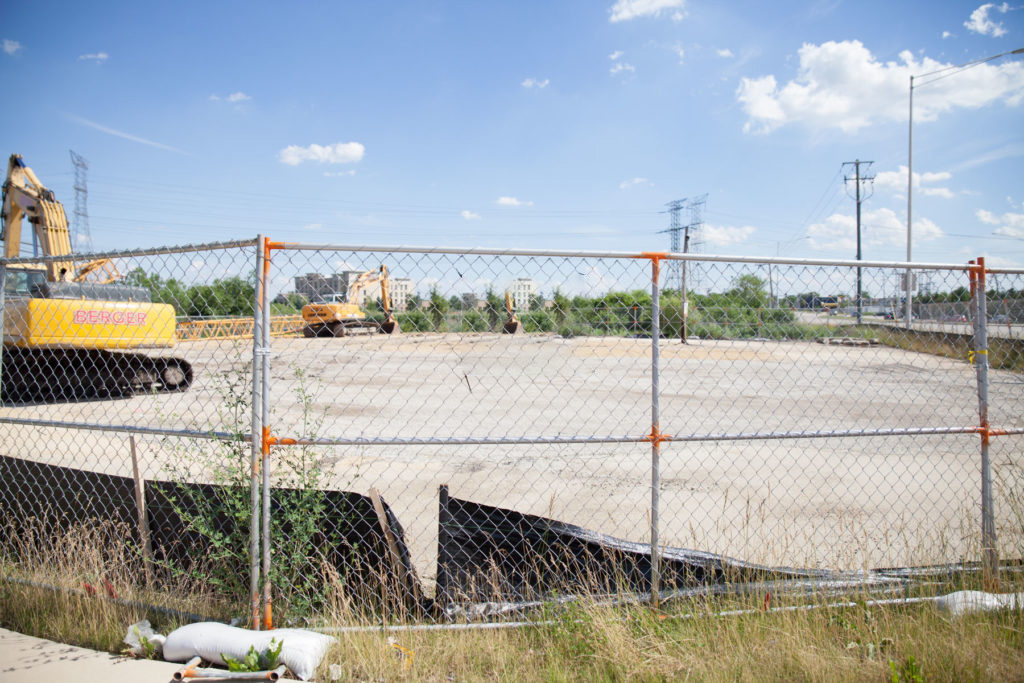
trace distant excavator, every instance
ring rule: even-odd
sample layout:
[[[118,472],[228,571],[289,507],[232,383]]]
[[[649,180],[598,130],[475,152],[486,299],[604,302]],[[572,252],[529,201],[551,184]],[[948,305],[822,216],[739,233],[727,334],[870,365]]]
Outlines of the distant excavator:
[[[516,334],[521,333],[523,327],[521,322],[516,315],[515,311],[513,298],[509,292],[505,292],[505,305],[507,317],[506,321],[503,325],[502,332],[506,334]]]
[[[365,272],[358,276],[349,286],[346,293],[332,295],[328,301],[311,303],[304,306],[302,312],[304,324],[303,333],[305,337],[343,337],[352,329],[367,329],[386,334],[400,333],[400,326],[393,313],[388,270],[386,266],[382,264],[379,269]],[[375,284],[379,286],[381,293],[380,303],[386,318],[382,321],[370,319],[358,304],[363,292]]]
[[[3,352],[0,396],[5,400],[66,400],[157,391],[181,391],[187,389],[193,380],[192,365],[180,358],[154,357],[126,351],[145,348],[169,348],[175,345],[176,312],[171,305],[151,303],[148,289],[116,283],[121,276],[109,258],[75,265],[64,208],[18,155],[10,156],[3,194],[0,234],[6,259],[20,257],[23,217],[32,225],[44,262],[8,264],[4,283]]]

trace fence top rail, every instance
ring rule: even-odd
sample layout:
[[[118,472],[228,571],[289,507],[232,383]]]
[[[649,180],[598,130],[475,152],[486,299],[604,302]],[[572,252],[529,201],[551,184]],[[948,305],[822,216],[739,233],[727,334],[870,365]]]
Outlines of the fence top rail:
[[[202,252],[247,247],[255,247],[258,243],[258,239],[248,239],[191,245],[146,248],[100,252],[77,252],[69,255],[57,256],[23,256],[11,258],[0,258],[0,265],[15,265],[29,263],[34,264],[72,260],[77,261],[88,261],[109,258],[135,257]]]
[[[941,263],[836,259],[699,254],[689,253],[565,250],[471,247],[436,247],[401,245],[351,245],[295,242],[274,242],[273,249],[308,251],[339,251],[492,256],[555,257],[603,259],[642,259],[657,256],[664,260],[682,261],[821,266],[832,266],[926,270],[968,271],[972,267],[966,263]],[[1001,274],[1024,274],[1024,268],[986,268],[986,272]]]

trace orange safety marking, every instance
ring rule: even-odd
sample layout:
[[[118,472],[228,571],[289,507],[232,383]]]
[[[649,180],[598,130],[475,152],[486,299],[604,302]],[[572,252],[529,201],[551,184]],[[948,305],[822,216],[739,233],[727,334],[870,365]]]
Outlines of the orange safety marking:
[[[651,433],[645,437],[645,440],[649,441],[653,444],[660,446],[661,443],[671,441],[671,436],[664,433],[660,432],[660,426],[657,424],[653,424]]]
[[[273,437],[272,438],[270,427],[264,426],[262,430],[261,451],[264,456],[269,455]]]
[[[651,260],[652,264],[652,282],[658,283],[660,276],[660,260],[668,256],[668,252],[643,252],[634,258],[646,258]]]
[[[272,619],[272,608],[271,601],[268,597],[265,607],[263,623],[263,630],[273,630]]]

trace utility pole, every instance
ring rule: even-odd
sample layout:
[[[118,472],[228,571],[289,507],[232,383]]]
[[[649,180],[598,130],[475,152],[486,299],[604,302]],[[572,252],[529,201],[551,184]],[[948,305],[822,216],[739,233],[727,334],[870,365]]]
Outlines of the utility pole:
[[[861,190],[861,183],[873,181],[876,176],[861,176],[861,165],[870,166],[874,162],[856,160],[852,162],[843,162],[843,168],[853,165],[855,169],[856,227],[856,261],[862,261],[861,218],[861,205],[863,200]],[[862,324],[863,320],[862,269],[859,265],[857,269],[856,290],[857,324]],[[848,182],[852,179],[845,175],[844,182]]]
[[[78,251],[80,246],[82,251],[93,251],[92,246],[87,205],[87,179],[88,163],[86,159],[72,150],[68,150],[74,167],[74,188],[75,194],[74,221],[74,230],[72,244],[73,251]]]

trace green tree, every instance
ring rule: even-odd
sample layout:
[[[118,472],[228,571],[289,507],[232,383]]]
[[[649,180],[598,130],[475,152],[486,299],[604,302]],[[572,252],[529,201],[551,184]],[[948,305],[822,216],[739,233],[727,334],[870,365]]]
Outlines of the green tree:
[[[449,301],[439,292],[436,287],[431,288],[429,300],[428,313],[431,319],[433,329],[436,331],[444,331],[445,316],[449,309]]]

